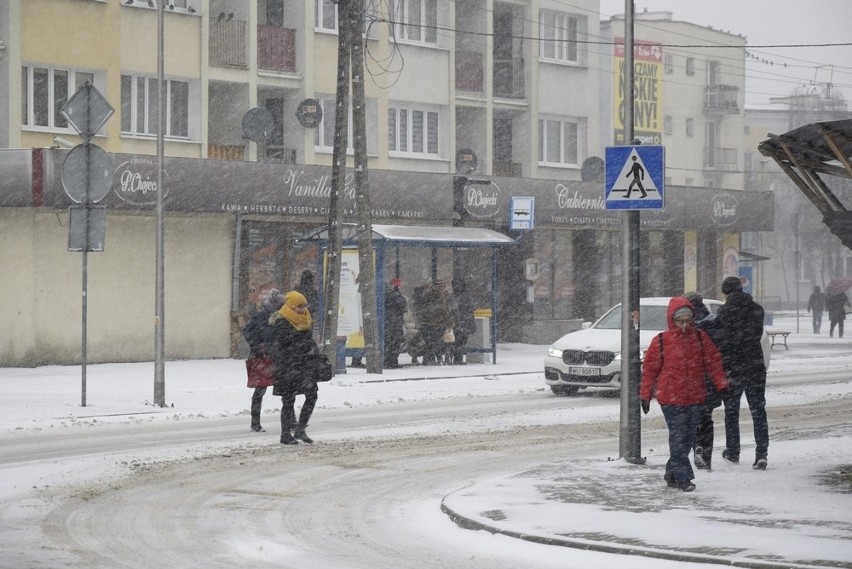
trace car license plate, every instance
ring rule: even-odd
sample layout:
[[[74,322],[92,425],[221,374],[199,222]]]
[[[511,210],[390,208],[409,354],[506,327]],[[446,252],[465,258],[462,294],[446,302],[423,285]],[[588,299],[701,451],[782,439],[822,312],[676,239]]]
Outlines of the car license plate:
[[[591,376],[600,376],[600,368],[590,367],[568,367],[568,375]]]

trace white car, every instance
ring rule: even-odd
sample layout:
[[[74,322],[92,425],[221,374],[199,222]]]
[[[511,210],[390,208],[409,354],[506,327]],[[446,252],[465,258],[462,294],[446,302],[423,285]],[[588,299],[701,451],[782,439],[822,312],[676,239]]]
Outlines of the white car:
[[[583,329],[565,335],[551,345],[544,360],[545,382],[556,395],[574,395],[581,389],[592,387],[608,390],[620,390],[621,354],[621,304],[617,304],[592,324],[585,323]],[[671,297],[640,298],[640,358],[644,357],[645,352],[652,339],[660,332],[667,328],[666,319],[667,308]],[[764,331],[762,342],[765,364],[769,367],[770,340]],[[723,302],[705,298],[704,303],[714,315]]]

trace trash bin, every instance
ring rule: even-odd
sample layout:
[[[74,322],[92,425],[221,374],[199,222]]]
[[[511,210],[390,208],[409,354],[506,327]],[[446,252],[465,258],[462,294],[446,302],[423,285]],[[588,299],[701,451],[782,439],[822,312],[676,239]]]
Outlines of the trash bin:
[[[346,346],[347,336],[337,336],[336,353],[336,365],[335,374],[347,374],[346,365]]]
[[[468,339],[467,350],[476,349],[491,349],[491,340],[490,336],[491,332],[490,323],[491,317],[477,316],[474,318],[476,327],[475,331],[472,336]],[[482,352],[474,352],[468,351],[466,355],[466,359],[468,363],[486,363],[486,353]]]

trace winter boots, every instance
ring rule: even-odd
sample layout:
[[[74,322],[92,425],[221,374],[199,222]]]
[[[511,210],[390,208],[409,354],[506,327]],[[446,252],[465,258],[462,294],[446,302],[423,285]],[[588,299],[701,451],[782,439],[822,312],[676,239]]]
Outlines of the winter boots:
[[[755,461],[753,465],[753,469],[758,470],[767,470],[768,462],[766,456],[757,455]]]
[[[295,439],[302,442],[306,444],[313,444],[313,440],[307,435],[305,430],[305,426],[299,426],[294,430],[293,435]]]
[[[255,432],[265,432],[265,429],[261,426],[260,419],[260,413],[252,411],[251,416],[251,430]]]

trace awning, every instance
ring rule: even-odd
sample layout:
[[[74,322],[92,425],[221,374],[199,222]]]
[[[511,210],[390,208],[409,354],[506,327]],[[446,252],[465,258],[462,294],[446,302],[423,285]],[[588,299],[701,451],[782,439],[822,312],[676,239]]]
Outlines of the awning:
[[[739,253],[740,258],[746,262],[755,261],[766,261],[771,259],[771,258],[751,252],[743,250],[740,250]]]
[[[373,241],[380,241],[390,244],[399,244],[458,248],[463,247],[491,247],[516,243],[512,238],[499,232],[484,228],[466,227],[384,225],[372,224]],[[298,241],[328,241],[328,227],[324,226],[302,236]],[[357,237],[355,224],[348,223],[343,225],[343,243],[356,242]]]

